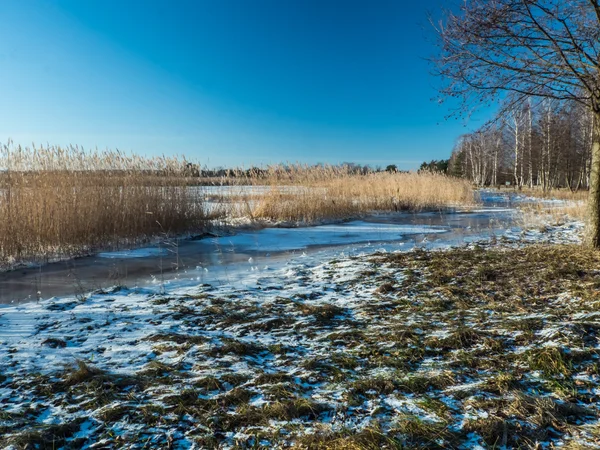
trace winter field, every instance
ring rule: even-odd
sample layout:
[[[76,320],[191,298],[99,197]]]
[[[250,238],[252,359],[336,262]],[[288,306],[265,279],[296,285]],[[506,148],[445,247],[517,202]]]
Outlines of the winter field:
[[[194,252],[214,255],[197,267],[178,271],[169,279],[154,279],[4,306],[0,310],[0,442],[3,448],[312,448],[321,449],[438,448],[600,448],[598,341],[600,256],[578,246],[583,224],[565,217],[557,221],[556,209],[574,206],[562,200],[549,200],[526,211],[538,211],[535,225],[522,224],[515,206],[532,205],[531,197],[482,192],[483,205],[442,215],[429,213],[411,215],[410,223],[402,213],[345,223],[304,228],[248,230],[195,242]],[[151,248],[100,254],[101,260],[127,260],[133,266],[143,260],[160,258],[164,248]]]

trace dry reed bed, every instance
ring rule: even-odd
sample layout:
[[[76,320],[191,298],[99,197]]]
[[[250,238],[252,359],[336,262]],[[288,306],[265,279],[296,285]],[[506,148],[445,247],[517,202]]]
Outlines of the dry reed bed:
[[[523,192],[529,196],[542,199],[539,202],[530,204],[526,203],[520,206],[521,216],[521,222],[527,227],[538,227],[542,228],[549,224],[563,224],[571,220],[585,221],[587,216],[587,209],[588,191],[572,191],[568,189],[559,189],[543,192],[542,190],[528,189]],[[554,204],[547,202],[543,200],[559,200],[563,202]]]
[[[530,203],[527,202],[519,205],[522,224],[527,227],[544,227],[549,224],[563,224],[572,220],[586,221],[587,209],[588,191],[571,191],[567,189],[558,189],[545,192],[541,190],[529,189],[522,192],[527,196],[540,199],[539,201]]]
[[[552,206],[542,203],[525,204],[519,207],[520,217],[519,222],[526,228],[544,228],[548,225],[561,225],[573,220],[585,221],[587,212],[587,204],[583,201],[577,201],[564,205]]]
[[[6,265],[18,262],[72,256],[98,248],[104,248],[124,243],[132,244],[162,233],[179,233],[203,228],[204,224],[204,211],[197,195],[185,187],[189,181],[182,175],[186,161],[175,158],[158,158],[150,159],[124,155],[117,151],[84,151],[77,147],[62,148],[58,147],[23,148],[7,144],[0,148],[0,214],[3,219],[0,223],[0,263]]]
[[[303,224],[356,217],[375,210],[384,211],[414,210],[473,204],[474,198],[468,182],[434,174],[398,173],[354,173],[346,166],[279,165],[248,171],[234,171],[221,184],[229,186],[229,191],[200,186],[202,178],[190,177],[189,164],[184,158],[145,158],[116,151],[85,151],[78,147],[19,147],[10,143],[0,147],[0,258],[0,267],[11,267],[24,262],[44,262],[50,259],[66,258],[102,249],[136,245],[155,237],[200,232],[206,229],[214,218],[224,222],[231,219],[257,220],[264,225],[269,222]]]
[[[291,193],[276,186],[259,200],[253,211],[254,218],[278,221],[313,223],[326,219],[355,217],[373,211],[389,211],[418,210],[470,205],[474,203],[473,191],[466,181],[438,174],[396,173],[374,173],[363,175],[352,175],[336,174],[330,172],[331,176],[323,176],[320,180],[317,174],[313,180],[305,176],[298,185],[311,188]]]
[[[519,222],[524,228],[544,228],[548,225],[561,225],[574,220],[581,221],[585,221],[587,216],[587,201],[589,196],[589,192],[585,190],[574,191],[564,188],[555,189],[544,191],[542,189],[530,188],[524,188],[520,190],[506,189],[499,189],[496,191],[500,194],[512,193],[527,197],[526,201],[515,203],[520,213]]]

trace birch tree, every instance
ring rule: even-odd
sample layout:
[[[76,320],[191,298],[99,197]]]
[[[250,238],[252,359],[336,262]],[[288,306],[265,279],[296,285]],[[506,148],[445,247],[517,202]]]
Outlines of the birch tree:
[[[437,72],[443,79],[443,85],[440,89],[441,95],[460,98],[465,106],[499,100],[505,93],[512,92],[523,100],[528,97],[575,101],[589,109],[594,117],[594,124],[586,244],[595,248],[600,247],[600,0],[470,0],[463,3],[458,13],[446,11],[444,20],[435,26],[439,36],[439,53],[434,61]]]

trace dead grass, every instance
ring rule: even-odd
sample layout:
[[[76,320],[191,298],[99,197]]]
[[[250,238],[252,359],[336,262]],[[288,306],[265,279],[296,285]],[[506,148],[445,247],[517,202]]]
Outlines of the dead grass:
[[[552,246],[534,245],[525,248],[515,249],[486,249],[482,247],[471,249],[453,249],[451,257],[445,252],[431,252],[419,251],[408,254],[399,253],[385,257],[404,272],[419,271],[426,271],[426,277],[415,284],[411,281],[403,281],[404,289],[427,290],[442,296],[447,300],[467,308],[480,302],[484,302],[499,311],[514,313],[531,310],[543,309],[550,299],[554,299],[566,292],[585,294],[591,305],[600,299],[598,288],[597,274],[600,269],[600,253],[573,245],[558,245]],[[480,276],[485,269],[486,277]],[[537,299],[532,304],[528,299]]]
[[[530,228],[538,228],[542,229],[548,225],[560,225],[574,219],[583,221],[586,217],[587,211],[587,204],[583,201],[578,200],[564,205],[550,205],[542,203],[526,203],[519,206],[520,215],[519,222],[524,226]]]
[[[77,363],[77,368],[65,368],[65,375],[63,380],[66,386],[71,386],[95,379],[96,378],[102,378],[105,374],[100,370],[87,364],[83,361],[79,360]]]
[[[59,147],[52,146],[23,148],[9,143],[0,147],[0,265],[11,268],[25,261],[45,262],[51,259],[71,257],[121,245],[137,245],[152,238],[202,232],[207,228],[210,218],[225,221],[234,218],[257,220],[263,225],[273,222],[300,223],[308,224],[325,220],[354,218],[375,210],[386,211],[415,210],[472,204],[475,198],[467,181],[434,174],[384,173],[353,174],[342,166],[277,165],[263,170],[229,174],[240,191],[215,191],[209,194],[199,185],[201,178],[189,178],[189,163],[183,158],[145,158],[116,151],[85,151],[77,146]],[[263,185],[259,190],[249,190],[242,185]],[[222,179],[222,184],[233,185],[232,180]]]
[[[68,439],[72,438],[75,433],[79,431],[80,426],[84,419],[78,419],[72,422],[49,425],[42,425],[36,430],[27,430],[4,439],[4,443],[12,448],[23,449],[49,449],[63,448],[67,442]],[[71,440],[68,444],[77,445],[78,440]],[[0,436],[0,443],[3,440]]]
[[[317,433],[301,437],[297,443],[292,448],[305,450],[369,450],[392,449],[400,449],[404,448],[401,442],[391,437],[377,428],[372,427],[368,427],[358,432],[349,430],[345,432],[331,433]]]
[[[354,303],[355,291],[328,299],[310,295],[321,291],[321,284],[309,285],[305,296],[282,297],[252,313],[252,320],[262,321],[282,313],[291,321],[288,331],[277,329],[267,341],[261,341],[262,330],[250,334],[245,327],[232,328],[229,313],[211,317],[203,313],[206,303],[228,310],[229,297],[221,292],[206,293],[201,303],[189,302],[186,315],[176,307],[168,312],[186,325],[172,333],[173,327],[148,329],[146,342],[186,349],[164,362],[153,360],[131,377],[120,376],[82,362],[54,376],[12,372],[2,387],[15,391],[15,398],[33,398],[37,404],[60,406],[65,411],[82,411],[94,421],[86,446],[96,441],[119,449],[149,441],[157,448],[169,448],[169,430],[185,429],[186,439],[203,448],[280,448],[333,449],[472,448],[477,444],[487,448],[561,448],[592,448],[597,439],[598,399],[598,312],[600,308],[600,254],[577,246],[486,247],[482,245],[469,248],[374,255],[367,258],[380,270],[367,277],[362,269],[355,273],[361,289],[369,289],[372,295]],[[32,406],[0,414],[0,445],[37,443],[44,437],[66,440],[70,430],[49,430],[38,421],[47,408]],[[416,274],[395,284],[394,296],[377,294],[383,276],[401,275]],[[322,311],[302,307],[302,300],[312,306],[318,297],[318,306],[344,304],[343,319],[336,308],[325,314],[327,329],[316,319]],[[210,329],[218,335],[197,338],[192,335]],[[192,314],[196,318],[192,329],[184,320]],[[246,304],[254,305],[257,299],[252,292]],[[338,286],[352,287],[352,281],[341,281]],[[127,438],[119,432],[128,423]]]
[[[443,350],[462,349],[470,347],[482,340],[482,333],[465,326],[461,326],[444,338],[439,338],[435,337],[428,339],[425,343],[426,346],[431,348]]]
[[[98,248],[137,243],[151,236],[203,230],[205,215],[201,201],[194,191],[186,188],[190,181],[183,177],[186,161],[180,158],[143,158],[114,151],[86,151],[77,147],[38,147],[24,148],[10,144],[0,146],[0,264],[7,265],[29,260],[46,260],[50,258],[68,257],[88,252]]]
[[[554,199],[572,201],[587,201],[589,194],[590,193],[586,190],[571,191],[570,189],[562,188],[552,189],[544,192],[541,188],[537,188],[532,189],[528,188],[522,188],[519,192],[525,195],[532,197],[547,199]]]
[[[573,369],[569,358],[561,349],[554,347],[545,347],[528,350],[527,355],[526,354],[530,369],[542,371],[547,376],[552,376],[556,375],[569,376]]]
[[[399,433],[404,436],[405,445],[409,448],[445,448],[437,443],[441,441],[445,442],[451,435],[444,422],[435,422],[421,419],[421,418],[407,414],[402,414],[396,420],[398,424],[394,427],[394,431]]]
[[[337,172],[332,168],[324,167],[319,173],[316,168],[304,174],[296,171],[298,189],[292,191],[273,185],[270,191],[259,199],[253,213],[254,218],[276,221],[314,223],[324,219],[338,219],[354,217],[373,211],[389,211],[418,210],[434,208],[446,208],[450,206],[470,205],[474,203],[473,191],[466,181],[437,174],[395,173],[373,173],[365,175],[350,175]]]
[[[207,355],[214,356],[232,354],[240,356],[254,356],[266,350],[259,345],[252,342],[246,342],[229,338],[222,338],[222,345],[211,348]]]
[[[316,305],[311,305],[304,303],[300,303],[302,304],[298,304],[298,308],[302,311],[303,314],[310,315],[314,316],[316,322],[325,325],[330,324],[334,319],[338,318],[344,314],[345,310],[342,308],[335,305],[330,304]]]

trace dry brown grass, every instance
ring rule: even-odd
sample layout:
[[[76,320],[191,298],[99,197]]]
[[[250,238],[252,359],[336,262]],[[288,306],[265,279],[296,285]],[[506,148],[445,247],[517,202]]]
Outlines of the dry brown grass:
[[[542,203],[528,203],[522,204],[519,208],[521,214],[519,222],[526,227],[543,228],[547,225],[560,225],[565,223],[570,220],[585,220],[587,212],[587,205],[585,201],[579,200],[570,202],[568,204],[555,206]]]
[[[345,174],[332,168],[322,168],[296,172],[298,182],[294,185],[295,189],[283,188],[274,183],[269,192],[257,200],[252,212],[255,218],[278,221],[314,223],[326,219],[339,219],[359,216],[372,211],[390,211],[417,210],[474,204],[473,192],[468,182],[438,174],[396,173],[373,173],[365,175],[357,175]],[[274,181],[279,181],[282,177],[275,177]]]
[[[196,195],[184,186],[189,182],[182,176],[185,160],[175,158],[159,158],[149,159],[125,155],[117,151],[84,151],[77,147],[51,147],[24,148],[8,144],[0,147],[0,264],[9,264],[21,261],[71,256],[98,248],[104,248],[125,242],[134,243],[150,236],[167,233],[177,233],[203,228],[204,210]]]
[[[585,221],[587,213],[587,207],[588,191],[572,191],[568,189],[556,189],[545,192],[540,189],[524,189],[522,193],[531,197],[543,199],[548,199],[563,200],[565,204],[554,205],[541,201],[537,203],[525,203],[520,206],[521,214],[520,222],[527,227],[544,228],[547,224],[554,225],[561,225],[572,219]]]
[[[0,148],[0,267],[11,267],[18,263],[70,257],[122,245],[135,245],[154,237],[202,231],[210,219],[248,218],[262,222],[315,223],[326,220],[353,218],[374,211],[418,210],[470,204],[474,202],[473,192],[466,181],[435,174],[397,173],[354,174],[345,166],[278,165],[255,171],[234,171],[221,184],[230,186],[228,192],[202,187],[203,179],[190,177],[185,158],[144,158],[115,151],[88,151],[72,146],[64,148],[51,146],[25,148],[8,143]]]
[[[588,197],[588,191],[586,190],[571,191],[570,189],[564,188],[560,188],[544,191],[540,188],[522,188],[521,193],[528,196],[546,199],[554,199],[572,201],[586,201]]]

